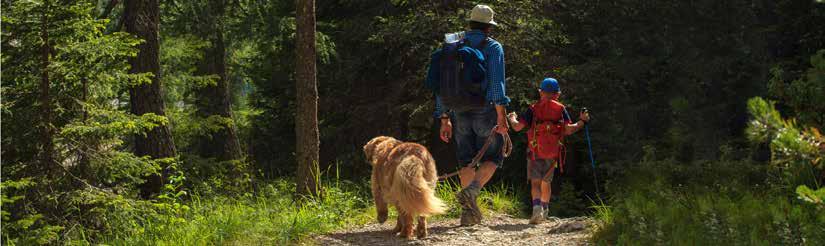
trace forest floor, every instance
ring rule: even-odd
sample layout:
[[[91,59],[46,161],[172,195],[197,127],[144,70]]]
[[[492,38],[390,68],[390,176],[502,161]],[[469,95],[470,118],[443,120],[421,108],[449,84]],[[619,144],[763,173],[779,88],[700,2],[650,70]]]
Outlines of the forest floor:
[[[430,221],[429,226],[429,236],[423,239],[405,240],[389,233],[396,224],[389,221],[383,224],[372,223],[356,228],[350,228],[314,237],[309,243],[320,245],[474,245],[570,245],[589,245],[591,219],[583,217],[565,218],[566,219],[552,218],[539,225],[529,225],[527,219],[516,218],[506,214],[495,214],[486,217],[481,224],[467,227],[460,227],[458,219],[449,219]]]

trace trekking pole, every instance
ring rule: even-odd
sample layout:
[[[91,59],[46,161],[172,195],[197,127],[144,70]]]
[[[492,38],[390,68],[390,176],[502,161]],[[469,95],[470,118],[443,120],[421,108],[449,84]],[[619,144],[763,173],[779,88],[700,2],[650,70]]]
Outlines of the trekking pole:
[[[593,153],[592,148],[589,131],[589,126],[587,122],[585,122],[585,134],[589,152],[589,155],[593,172],[593,178],[596,191],[597,194],[600,193],[599,190],[598,181],[596,172],[595,161],[593,157]],[[586,108],[581,109],[583,112],[587,113],[590,111]]]

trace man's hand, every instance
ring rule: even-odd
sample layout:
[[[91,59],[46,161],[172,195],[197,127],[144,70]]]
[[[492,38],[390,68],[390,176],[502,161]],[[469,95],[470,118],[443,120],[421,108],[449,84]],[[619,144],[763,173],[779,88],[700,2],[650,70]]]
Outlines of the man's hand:
[[[495,131],[502,135],[507,134],[509,129],[509,125],[506,119],[505,112],[506,111],[504,106],[500,105],[495,105],[497,116],[497,126]]]
[[[509,128],[509,124],[507,122],[503,117],[499,117],[497,120],[497,126],[495,131],[498,133],[503,135],[508,133]]]
[[[452,135],[452,126],[451,121],[447,118],[442,118],[441,120],[440,135],[441,140],[445,142],[445,143],[449,143],[449,141]]]

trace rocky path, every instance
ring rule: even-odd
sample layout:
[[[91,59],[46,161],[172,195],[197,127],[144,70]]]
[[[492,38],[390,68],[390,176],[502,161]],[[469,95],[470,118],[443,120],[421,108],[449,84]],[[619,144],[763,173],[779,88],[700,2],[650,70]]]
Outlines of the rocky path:
[[[508,215],[494,215],[486,217],[482,224],[468,227],[459,227],[458,220],[454,219],[430,222],[430,234],[427,238],[414,240],[405,240],[389,233],[395,223],[375,224],[369,224],[359,228],[353,228],[315,237],[313,243],[320,245],[471,245],[475,246],[484,245],[505,245],[509,246],[522,245],[588,245],[590,219],[582,217],[561,219],[553,218],[539,225],[529,225],[526,219],[515,218]]]

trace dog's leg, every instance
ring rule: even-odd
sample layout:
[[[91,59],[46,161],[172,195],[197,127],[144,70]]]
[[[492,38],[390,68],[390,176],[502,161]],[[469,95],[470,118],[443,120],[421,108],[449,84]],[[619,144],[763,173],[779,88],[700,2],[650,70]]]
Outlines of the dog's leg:
[[[412,215],[408,213],[405,212],[401,213],[400,211],[399,216],[403,216],[403,218],[401,222],[401,231],[399,235],[401,237],[409,240],[413,239],[413,231],[414,219]]]
[[[417,237],[420,239],[424,238],[428,236],[427,225],[426,217],[422,216],[418,216],[418,222],[416,230],[417,232]]]
[[[403,216],[399,210],[399,213],[397,219],[396,225],[392,231],[391,233],[394,235],[397,233],[401,232],[403,223]]]
[[[379,172],[381,170],[373,170],[371,181],[371,187],[375,205],[376,205],[377,219],[379,223],[383,223],[387,220],[388,216],[388,206],[385,200],[381,191]],[[378,168],[377,166],[373,168]]]

